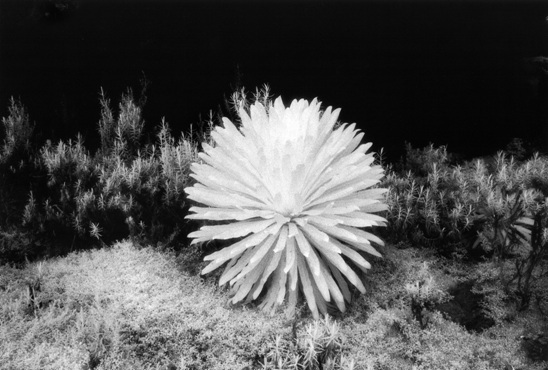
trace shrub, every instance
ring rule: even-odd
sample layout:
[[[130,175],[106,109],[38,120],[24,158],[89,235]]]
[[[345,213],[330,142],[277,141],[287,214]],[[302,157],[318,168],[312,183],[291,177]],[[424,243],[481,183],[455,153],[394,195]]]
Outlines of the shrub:
[[[433,309],[434,305],[444,302],[447,298],[446,294],[441,290],[439,288],[434,278],[429,271],[428,264],[425,262],[422,267],[417,273],[416,280],[409,284],[406,284],[405,289],[411,300],[410,306],[413,317],[419,324],[422,329],[426,328],[430,320],[428,311]]]
[[[340,325],[335,321],[326,316],[324,319],[314,321],[301,328],[295,333],[296,337],[292,339],[284,338],[280,335],[276,335],[275,339],[266,355],[261,363],[263,369],[299,369],[314,370],[319,369],[332,370],[339,369],[344,370],[349,369],[353,369],[353,361],[346,358],[342,353],[344,346],[344,338],[340,331]]]
[[[398,172],[402,173],[411,171],[416,176],[423,178],[427,177],[433,170],[435,165],[439,169],[444,169],[449,166],[449,165],[452,160],[451,156],[448,152],[446,146],[441,146],[437,148],[432,144],[430,144],[426,147],[421,149],[413,148],[410,143],[405,143],[405,156],[400,163]]]
[[[487,196],[483,197],[478,218],[482,221],[487,219],[487,223],[479,235],[476,245],[481,241],[484,248],[494,248],[496,257],[500,262],[500,276],[508,292],[512,283],[516,283],[516,290],[521,299],[521,309],[528,307],[531,294],[530,286],[535,275],[535,270],[540,266],[547,252],[546,233],[548,223],[546,211],[547,205],[543,179],[548,178],[548,163],[545,158],[535,155],[528,161],[518,165],[512,160],[507,161],[503,153],[499,153],[496,158],[495,165],[496,171],[491,179],[494,188]],[[504,276],[502,259],[509,256],[515,259],[515,271],[511,273],[509,277]]]
[[[34,128],[30,123],[30,119],[27,111],[20,101],[17,101],[12,97],[10,101],[9,116],[2,118],[3,130],[4,137],[3,144],[0,149],[0,224],[4,227],[10,225],[19,224],[22,211],[22,204],[24,204],[29,190],[32,171],[33,171],[33,161],[31,143]]]
[[[5,259],[20,263],[29,251],[33,242],[33,235],[26,232],[20,228],[26,202],[30,191],[36,190],[42,179],[42,172],[35,162],[34,137],[34,126],[30,122],[29,114],[21,102],[11,97],[8,116],[2,119],[2,126],[3,142],[0,146],[0,261]]]
[[[473,231],[473,217],[474,207],[469,197],[470,185],[462,168],[458,166],[452,168],[448,166],[448,155],[444,147],[436,149],[431,145],[423,150],[413,149],[408,144],[407,172],[404,173],[391,169],[380,185],[389,189],[387,196],[388,210],[386,214],[388,221],[387,235],[393,241],[407,240],[419,244],[423,244],[434,247],[465,246]]]
[[[387,198],[388,238],[394,241],[408,241],[414,244],[434,247],[440,251],[460,255],[464,252],[471,257],[492,257],[498,266],[499,276],[492,282],[485,281],[479,289],[493,290],[488,286],[505,287],[505,295],[511,296],[511,290],[515,290],[521,298],[521,308],[527,307],[532,294],[531,290],[532,280],[541,278],[540,267],[546,252],[546,198],[548,194],[548,161],[536,154],[524,162],[517,162],[500,152],[490,160],[478,159],[460,166],[449,167],[445,148],[437,149],[431,146],[422,150],[416,150],[408,146],[407,172],[403,174],[391,169],[381,185],[390,189]],[[512,259],[514,263],[508,264],[507,259]]]
[[[141,116],[142,107],[135,103],[130,91],[122,96],[118,112],[114,112],[103,92],[101,98],[101,118],[98,125],[101,145],[94,155],[87,150],[80,136],[74,141],[62,142],[52,146],[49,142],[40,150],[39,164],[47,175],[47,183],[44,190],[29,193],[24,210],[24,223],[27,229],[36,232],[52,244],[65,245],[65,250],[44,250],[43,253],[64,253],[78,242],[87,245],[98,242],[102,245],[130,236],[136,241],[180,247],[186,245],[187,223],[184,219],[189,207],[183,189],[194,181],[188,176],[190,164],[197,160],[197,145],[183,135],[177,140],[173,138],[168,125],[163,120],[158,130],[156,143],[144,144],[142,138],[144,122]]]
[[[537,273],[538,268],[545,262],[545,258],[548,254],[548,197],[546,197],[544,202],[537,205],[533,212],[533,222],[530,240],[530,249],[526,252],[521,254],[515,262],[516,272],[512,278],[508,283],[508,285],[515,281],[517,286],[516,288],[518,293],[521,298],[521,309],[528,308],[532,294],[535,293],[539,299],[544,299],[545,291],[542,287],[534,289],[535,284],[535,280],[540,280],[546,276],[546,272]]]

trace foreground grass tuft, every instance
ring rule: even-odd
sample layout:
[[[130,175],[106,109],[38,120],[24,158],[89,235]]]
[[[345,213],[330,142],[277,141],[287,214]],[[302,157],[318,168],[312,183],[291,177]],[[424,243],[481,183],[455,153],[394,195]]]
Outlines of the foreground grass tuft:
[[[212,369],[239,369],[251,365],[264,355],[268,339],[282,325],[280,317],[269,317],[257,312],[227,307],[225,297],[211,284],[206,283],[196,276],[190,276],[178,268],[173,255],[159,253],[148,248],[138,249],[127,243],[121,243],[111,248],[75,254],[29,267],[25,272],[4,266],[0,302],[0,369],[163,369],[167,368]],[[30,287],[35,290],[34,299],[28,294]]]

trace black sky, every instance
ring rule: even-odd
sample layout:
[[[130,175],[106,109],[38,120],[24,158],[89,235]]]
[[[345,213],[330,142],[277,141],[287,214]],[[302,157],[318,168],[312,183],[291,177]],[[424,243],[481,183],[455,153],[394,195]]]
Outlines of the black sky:
[[[442,1],[245,1],[190,1],[0,0],[0,112],[6,117],[9,96],[20,97],[45,137],[66,139],[81,131],[91,145],[96,140],[95,125],[99,118],[98,94],[101,87],[114,102],[130,86],[138,91],[143,72],[150,82],[145,117],[149,128],[158,125],[163,116],[176,131],[184,130],[217,107],[239,82],[251,90],[267,82],[287,102],[294,98],[319,98],[324,104],[342,108],[341,119],[346,122],[357,122],[378,150],[382,146],[393,159],[401,153],[404,140],[420,147],[432,142],[468,156],[485,155],[502,148],[513,137],[525,137],[544,150],[548,149],[548,100],[542,92],[542,75],[525,59],[548,55],[548,2]]]

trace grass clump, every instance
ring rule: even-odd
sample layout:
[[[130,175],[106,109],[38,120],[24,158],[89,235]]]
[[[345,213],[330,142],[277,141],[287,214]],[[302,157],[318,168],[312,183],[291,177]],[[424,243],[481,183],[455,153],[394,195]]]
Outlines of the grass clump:
[[[225,297],[210,283],[181,270],[174,255],[157,252],[149,248],[138,249],[127,243],[120,243],[111,248],[71,254],[64,258],[54,259],[28,266],[24,271],[3,266],[3,271],[9,279],[2,280],[1,304],[0,357],[1,369],[69,369],[84,368],[107,369],[163,369],[169,366],[192,369],[240,369],[254,364],[266,350],[268,340],[276,330],[284,330],[280,316],[268,317],[258,312],[227,307]],[[34,288],[34,297],[30,297],[27,290],[31,284]]]

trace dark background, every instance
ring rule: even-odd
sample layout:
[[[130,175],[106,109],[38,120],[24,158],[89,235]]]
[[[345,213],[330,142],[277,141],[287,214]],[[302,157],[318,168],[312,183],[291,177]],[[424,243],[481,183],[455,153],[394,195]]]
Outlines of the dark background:
[[[548,2],[470,1],[245,1],[176,1],[0,0],[0,114],[6,117],[10,95],[22,100],[43,136],[54,140],[71,138],[80,131],[91,148],[97,141],[96,124],[100,116],[99,93],[101,86],[114,103],[129,86],[138,94],[143,73],[150,82],[144,114],[147,126],[151,130],[165,118],[175,132],[184,131],[220,107],[236,86],[244,86],[249,90],[266,83],[287,103],[294,98],[319,98],[324,104],[342,108],[341,119],[345,122],[356,122],[377,151],[383,146],[392,161],[400,157],[406,140],[417,148],[432,143],[449,146],[449,151],[461,153],[466,158],[489,154],[504,147],[514,136],[523,138],[542,150],[548,150],[548,75],[527,58],[548,56]]]

